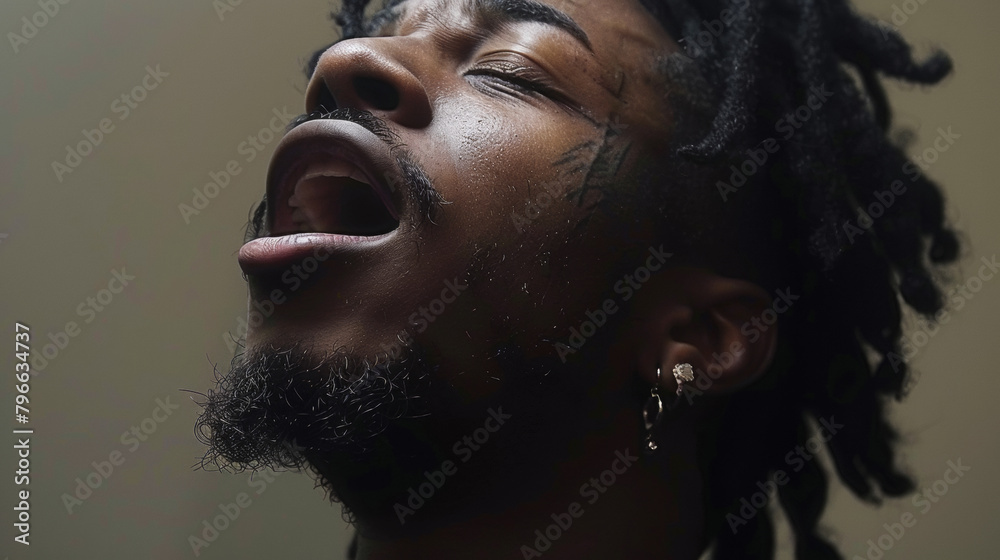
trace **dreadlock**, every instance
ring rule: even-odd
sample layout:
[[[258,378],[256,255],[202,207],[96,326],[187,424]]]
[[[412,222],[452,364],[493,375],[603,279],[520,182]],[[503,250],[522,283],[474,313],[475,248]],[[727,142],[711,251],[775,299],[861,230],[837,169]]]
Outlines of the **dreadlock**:
[[[943,308],[941,289],[934,282],[934,266],[954,261],[960,248],[956,236],[945,224],[941,189],[922,174],[905,179],[906,191],[885,206],[875,196],[901,180],[909,158],[887,137],[892,116],[878,74],[919,84],[936,84],[952,70],[948,56],[936,51],[924,62],[915,61],[910,47],[895,31],[858,16],[846,0],[723,0],[719,1],[643,0],[673,37],[694,37],[728,9],[732,23],[699,50],[694,61],[702,77],[720,96],[708,133],[677,150],[691,160],[719,164],[730,161],[772,134],[774,123],[808,101],[809,92],[826,87],[833,95],[784,141],[752,188],[771,189],[773,243],[785,249],[784,279],[804,296],[782,320],[785,334],[773,366],[763,380],[733,398],[721,423],[720,440],[728,443],[703,452],[704,466],[709,473],[707,526],[714,544],[713,559],[774,557],[773,520],[765,508],[736,527],[726,521],[758,487],[786,464],[786,455],[814,435],[809,422],[838,417],[845,426],[825,444],[840,480],[860,499],[873,503],[912,492],[915,483],[895,466],[893,445],[899,437],[885,416],[889,398],[902,399],[908,368],[900,358],[903,312],[901,300],[927,317]],[[842,556],[819,534],[818,523],[827,499],[828,477],[817,460],[804,462],[786,485],[778,486],[778,499],[792,527],[796,559],[838,559]],[[885,210],[861,236],[845,227],[874,203]]]
[[[711,91],[713,113],[702,135],[693,141],[675,146],[677,156],[701,165],[725,168],[774,132],[774,123],[807,102],[810,92],[820,87],[833,93],[820,109],[793,131],[739,195],[749,209],[755,188],[767,192],[771,244],[782,248],[782,280],[803,295],[791,311],[780,318],[783,333],[773,365],[764,377],[732,398],[718,424],[718,439],[727,445],[704,445],[699,458],[710,482],[706,487],[706,524],[714,560],[774,558],[774,526],[770,510],[762,509],[734,530],[727,520],[763,482],[787,465],[786,455],[813,435],[812,422],[835,417],[845,424],[825,445],[839,479],[860,499],[873,503],[912,492],[915,483],[895,465],[894,445],[899,437],[885,415],[889,400],[903,398],[909,370],[900,356],[904,303],[927,317],[943,308],[942,293],[934,278],[938,266],[955,261],[960,250],[957,236],[945,225],[943,196],[937,185],[921,174],[906,178],[905,188],[861,234],[852,234],[844,225],[856,223],[859,213],[881,201],[875,197],[900,180],[909,158],[889,137],[891,114],[880,75],[918,84],[937,84],[952,70],[951,60],[942,52],[935,52],[922,62],[916,61],[909,46],[896,31],[859,16],[847,0],[640,0],[673,38],[693,37],[728,12],[726,24],[713,30],[714,40],[699,44],[692,68]],[[822,560],[843,558],[817,527],[827,499],[828,475],[817,460],[807,461],[776,493],[793,530],[796,559]],[[377,23],[363,17],[369,0],[345,0],[336,19],[346,38],[363,36]]]

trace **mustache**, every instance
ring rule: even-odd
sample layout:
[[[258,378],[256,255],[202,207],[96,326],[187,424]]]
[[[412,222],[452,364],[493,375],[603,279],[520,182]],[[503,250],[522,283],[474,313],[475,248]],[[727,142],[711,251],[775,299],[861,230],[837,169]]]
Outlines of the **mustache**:
[[[332,111],[315,111],[298,116],[289,123],[286,128],[286,134],[298,126],[314,120],[342,120],[357,124],[369,130],[394,150],[404,147],[398,136],[388,125],[384,120],[369,111],[346,107],[336,109]]]
[[[392,188],[402,188],[404,194],[418,211],[412,227],[417,228],[425,220],[434,223],[443,206],[448,203],[435,187],[432,180],[417,159],[386,121],[369,111],[346,107],[328,111],[315,111],[300,115],[291,121],[286,128],[285,134],[305,123],[316,120],[341,120],[360,125],[371,132],[388,146],[395,159],[398,174],[402,179],[402,185],[397,185]],[[269,235],[266,221],[267,209],[267,194],[253,210],[244,237],[244,242]]]

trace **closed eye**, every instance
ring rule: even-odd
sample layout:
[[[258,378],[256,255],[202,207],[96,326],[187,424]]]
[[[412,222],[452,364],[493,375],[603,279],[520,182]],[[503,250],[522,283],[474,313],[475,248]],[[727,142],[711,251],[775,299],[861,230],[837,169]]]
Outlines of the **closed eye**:
[[[475,76],[498,82],[521,94],[531,95],[538,94],[554,98],[559,96],[551,84],[550,80],[537,70],[511,61],[501,60],[482,61],[465,72],[465,76]]]

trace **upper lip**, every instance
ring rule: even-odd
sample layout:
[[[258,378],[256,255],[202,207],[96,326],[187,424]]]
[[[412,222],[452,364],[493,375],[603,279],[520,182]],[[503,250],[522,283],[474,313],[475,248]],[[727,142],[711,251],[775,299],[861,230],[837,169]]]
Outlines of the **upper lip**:
[[[288,202],[297,183],[306,172],[308,163],[326,159],[346,161],[358,168],[394,217],[399,220],[405,210],[405,200],[400,189],[389,188],[401,182],[400,172],[388,144],[363,126],[349,121],[318,119],[301,124],[286,134],[279,144],[271,160],[267,176],[267,217],[269,228],[273,235],[277,216],[290,216],[291,212]]]

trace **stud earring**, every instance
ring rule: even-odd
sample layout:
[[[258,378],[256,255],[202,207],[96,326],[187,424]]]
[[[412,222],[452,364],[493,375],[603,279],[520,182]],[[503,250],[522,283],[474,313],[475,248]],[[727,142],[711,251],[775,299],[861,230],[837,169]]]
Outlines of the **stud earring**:
[[[677,395],[681,395],[683,391],[683,384],[686,382],[690,382],[694,380],[694,371],[692,365],[688,363],[679,363],[673,367],[673,374],[678,384],[676,392]]]

